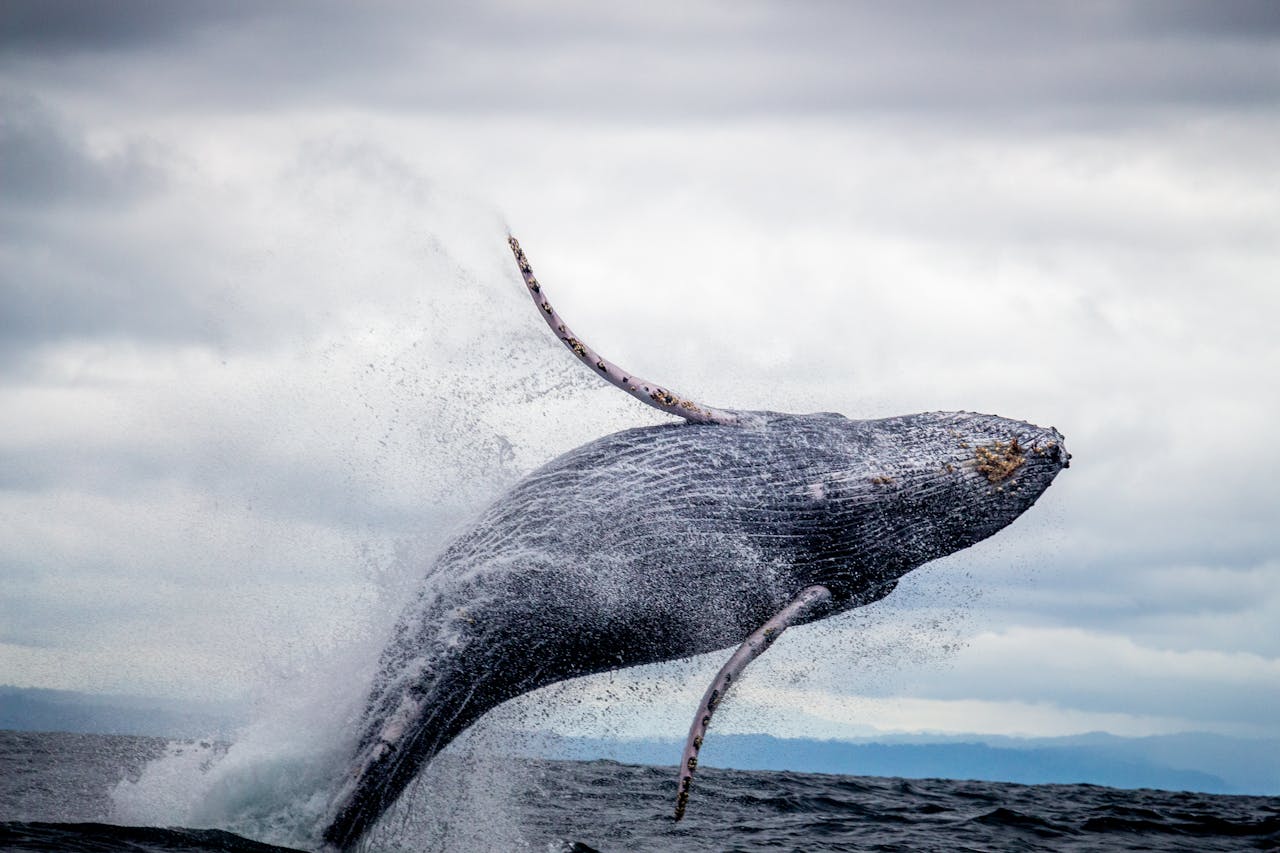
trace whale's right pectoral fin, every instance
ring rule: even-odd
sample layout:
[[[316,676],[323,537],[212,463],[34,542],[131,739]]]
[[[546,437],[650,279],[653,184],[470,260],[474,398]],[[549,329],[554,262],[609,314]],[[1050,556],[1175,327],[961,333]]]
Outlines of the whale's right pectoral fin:
[[[687,806],[698,755],[713,713],[731,685],[737,681],[748,664],[765,652],[787,627],[827,604],[831,598],[831,591],[821,584],[806,588],[761,627],[750,635],[719,670],[701,701],[690,728],[682,754],[674,819],[678,822],[683,816]]]

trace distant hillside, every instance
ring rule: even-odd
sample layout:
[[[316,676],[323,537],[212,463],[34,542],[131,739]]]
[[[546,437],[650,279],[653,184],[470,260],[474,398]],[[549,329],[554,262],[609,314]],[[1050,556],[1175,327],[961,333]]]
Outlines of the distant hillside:
[[[1120,788],[1145,788],[1227,794],[1280,795],[1280,741],[1230,739],[1212,735],[1189,734],[1155,738],[1121,738],[1102,734],[1080,738],[1030,739],[998,738],[999,744],[986,743],[979,737],[946,739],[922,738],[920,743],[869,739],[859,742],[783,739],[765,735],[726,735],[709,737],[699,759],[704,766],[752,770],[778,770],[914,778],[949,778],[1034,784],[1055,783],[1088,783]],[[531,752],[549,757],[585,760],[603,758],[629,763],[673,766],[678,760],[682,744],[678,741],[638,740],[618,741],[583,738],[546,738]]]
[[[181,738],[228,738],[241,721],[234,709],[203,710],[177,702],[136,697],[95,695],[66,691],[0,686],[0,729],[31,731],[141,735]]]
[[[1246,739],[1195,733],[1130,739],[1101,733],[1059,738],[1028,739],[994,736],[889,735],[842,741],[778,738],[767,735],[723,735],[712,733],[699,757],[704,766],[914,778],[942,778],[1027,783],[1088,783],[1120,788],[1148,788],[1230,794],[1280,795],[1280,740]],[[0,729],[230,739],[245,717],[232,707],[214,709],[165,700],[0,686]],[[627,763],[674,767],[680,756],[681,740],[617,740],[561,737],[535,733],[529,735],[524,755],[581,760],[605,758]]]

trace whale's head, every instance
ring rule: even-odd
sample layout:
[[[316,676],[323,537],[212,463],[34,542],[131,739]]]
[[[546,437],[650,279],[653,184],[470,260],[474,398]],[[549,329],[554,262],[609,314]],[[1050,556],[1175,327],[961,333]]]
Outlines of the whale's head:
[[[972,545],[1006,527],[1032,506],[1071,459],[1058,430],[997,416],[971,413],[937,412],[871,421],[847,419],[831,414],[803,416],[805,441],[815,451],[801,490],[806,522],[814,530],[804,562],[804,582],[825,584],[848,606],[856,605],[880,579],[887,583],[923,563]]]

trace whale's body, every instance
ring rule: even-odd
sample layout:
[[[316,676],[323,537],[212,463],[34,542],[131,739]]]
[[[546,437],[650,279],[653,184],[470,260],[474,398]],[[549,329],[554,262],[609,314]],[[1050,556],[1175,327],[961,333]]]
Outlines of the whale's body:
[[[851,420],[832,414],[735,413],[736,425],[682,424],[625,430],[579,447],[530,474],[480,515],[435,561],[416,600],[407,608],[381,661],[349,776],[335,799],[323,839],[339,849],[351,846],[401,793],[421,767],[484,713],[504,701],[550,683],[604,670],[685,657],[738,644],[815,583],[831,591],[825,616],[887,596],[904,572],[992,535],[1031,506],[1069,459],[1057,431],[989,415],[930,413],[878,420]]]

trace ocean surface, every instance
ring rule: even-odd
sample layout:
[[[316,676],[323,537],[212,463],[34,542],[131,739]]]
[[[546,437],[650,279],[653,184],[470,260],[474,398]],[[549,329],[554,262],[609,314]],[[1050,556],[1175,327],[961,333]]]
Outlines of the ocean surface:
[[[671,851],[1217,851],[1280,850],[1280,797],[1249,797],[1116,789],[1087,785],[1032,785],[701,769],[688,817],[678,825],[671,821],[674,769],[623,765],[608,761],[579,762],[494,758],[458,763],[428,775],[403,808],[389,816],[366,847],[371,851]],[[0,850],[49,851],[270,851],[308,845],[278,821],[263,821],[257,832],[244,826],[124,826],[122,800],[155,764],[189,758],[185,773],[208,773],[227,751],[215,744],[139,737],[0,731]],[[267,786],[252,796],[281,797],[281,789]],[[454,779],[463,796],[449,798]]]

